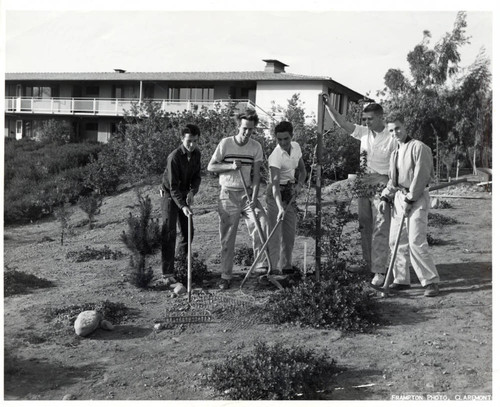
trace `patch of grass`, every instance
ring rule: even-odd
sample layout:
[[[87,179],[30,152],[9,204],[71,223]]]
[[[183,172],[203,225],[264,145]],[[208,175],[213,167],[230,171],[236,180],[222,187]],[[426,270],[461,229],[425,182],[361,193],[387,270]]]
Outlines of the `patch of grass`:
[[[280,324],[285,323],[291,323],[301,326],[307,326],[315,328],[332,328],[344,331],[359,332],[368,332],[379,320],[376,305],[365,284],[362,276],[347,272],[340,267],[335,270],[331,270],[318,282],[311,278],[301,282],[297,285],[275,292],[271,295],[267,306],[268,316],[271,322]]]
[[[97,303],[90,303],[78,304],[57,308],[52,308],[47,310],[47,316],[48,320],[55,319],[64,323],[72,326],[80,313],[84,311],[93,310],[100,312],[103,318],[114,324],[118,324],[126,319],[129,313],[129,309],[122,303],[116,303],[107,300]]]
[[[210,274],[206,265],[202,260],[198,258],[198,254],[193,252],[191,268],[192,283],[197,284],[202,284],[203,280],[206,280]],[[174,277],[177,281],[182,283],[187,287],[187,256],[179,255],[175,257],[174,266]]]
[[[246,355],[230,355],[221,363],[214,366],[210,376],[205,380],[218,391],[223,392],[230,400],[271,400],[318,399],[318,390],[322,390],[331,381],[334,374],[340,371],[335,362],[329,355],[325,354],[320,355],[299,346],[287,347],[282,344],[269,345],[259,340],[254,346],[253,351]]]
[[[456,219],[443,215],[437,213],[429,212],[428,217],[428,225],[430,226],[437,227],[441,227],[449,225],[454,225],[459,223]]]
[[[432,234],[428,233],[427,234],[427,241],[430,247],[431,246],[442,245],[446,245],[446,243],[444,240],[437,238],[435,238]]]
[[[6,297],[18,294],[26,294],[32,292],[33,289],[46,288],[55,286],[54,282],[35,276],[35,275],[19,271],[17,268],[5,266],[4,277],[4,295]]]
[[[254,254],[253,249],[247,246],[239,246],[235,251],[233,260],[234,264],[242,266],[250,266],[253,264],[254,260]]]
[[[452,209],[453,207],[448,201],[444,200],[439,200],[439,205],[438,203],[437,209]]]
[[[74,262],[85,262],[93,260],[104,260],[109,259],[116,260],[121,258],[126,255],[118,250],[112,251],[107,245],[103,245],[105,246],[101,249],[92,248],[86,245],[84,250],[76,251],[70,251],[66,254],[66,258]]]

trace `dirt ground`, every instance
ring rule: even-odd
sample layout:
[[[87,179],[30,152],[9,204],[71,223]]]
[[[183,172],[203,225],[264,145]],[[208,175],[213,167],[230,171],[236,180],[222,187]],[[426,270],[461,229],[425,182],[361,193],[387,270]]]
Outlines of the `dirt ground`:
[[[154,324],[165,320],[165,312],[186,305],[187,297],[171,298],[171,291],[139,290],[127,282],[128,258],[73,263],[65,257],[68,251],[82,250],[86,246],[100,248],[104,246],[127,253],[119,238],[129,211],[136,211],[134,191],[130,189],[105,199],[93,231],[83,225],[84,214],[75,207],[70,222],[74,226],[74,235],[67,238],[62,247],[59,241],[59,222],[51,220],[4,229],[4,265],[52,281],[56,286],[4,298],[5,400],[60,400],[69,394],[78,400],[223,400],[224,396],[205,386],[203,380],[211,364],[222,361],[228,354],[250,350],[257,338],[272,343],[282,342],[328,352],[345,371],[331,378],[331,385],[317,396],[322,400],[492,399],[492,207],[491,194],[462,186],[440,190],[441,194],[461,198],[444,198],[453,208],[430,211],[459,220],[458,224],[430,228],[430,233],[443,241],[431,248],[441,279],[441,295],[427,299],[413,273],[412,289],[401,295],[378,299],[386,321],[369,334],[344,334],[339,331],[253,323],[249,320],[177,325],[172,329],[154,330]],[[97,330],[86,339],[76,336],[70,323],[49,318],[50,310],[104,300],[124,304],[131,310],[126,318],[111,331]],[[212,181],[202,184],[208,190],[196,205],[194,250],[207,264],[215,279],[218,274],[216,259],[219,245],[215,205],[217,188]],[[297,236],[295,259],[299,265],[303,263],[304,242],[307,242],[308,263],[314,263],[314,240]],[[265,298],[272,289],[260,287],[253,277],[244,292],[259,299]],[[156,215],[159,216],[159,199],[154,186],[146,188],[153,200]],[[248,236],[242,221],[236,244],[249,244]],[[156,278],[160,275],[160,258],[157,254],[152,260]],[[231,289],[228,295],[242,298],[239,287]],[[241,279],[246,270],[236,267],[237,276]]]

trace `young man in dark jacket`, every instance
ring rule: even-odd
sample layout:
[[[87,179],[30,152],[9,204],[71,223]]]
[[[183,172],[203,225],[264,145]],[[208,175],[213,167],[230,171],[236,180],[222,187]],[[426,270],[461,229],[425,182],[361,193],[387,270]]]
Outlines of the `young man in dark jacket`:
[[[161,196],[162,226],[162,271],[163,275],[173,274],[176,243],[177,227],[177,221],[181,231],[181,239],[178,249],[183,255],[187,255],[188,235],[188,216],[192,215],[191,206],[194,202],[194,197],[198,191],[201,181],[201,155],[197,145],[201,133],[197,125],[187,124],[181,131],[182,143],[178,148],[171,152],[167,159],[167,165],[163,175],[160,191]],[[195,228],[191,224],[191,239]]]

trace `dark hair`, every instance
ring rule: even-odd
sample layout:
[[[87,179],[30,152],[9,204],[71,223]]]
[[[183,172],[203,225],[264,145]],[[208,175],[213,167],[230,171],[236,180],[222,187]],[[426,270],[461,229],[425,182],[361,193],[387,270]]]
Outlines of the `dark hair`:
[[[181,136],[182,137],[183,137],[187,134],[189,134],[193,136],[200,136],[200,130],[198,126],[193,124],[188,124],[182,129]]]
[[[255,125],[257,125],[259,121],[259,119],[255,109],[248,107],[245,111],[237,115],[237,121],[239,125],[244,118],[244,120],[253,121]]]
[[[379,104],[375,103],[371,103],[364,107],[363,111],[364,113],[368,113],[372,112],[377,115],[383,115],[384,112],[382,106]]]
[[[403,124],[404,124],[404,116],[401,112],[397,111],[392,111],[387,115],[386,119],[386,123],[393,123],[397,121],[398,121]]]
[[[293,135],[293,124],[287,121],[281,121],[281,122],[277,124],[274,130],[274,132],[275,136],[278,132],[287,132],[291,134],[289,135]]]

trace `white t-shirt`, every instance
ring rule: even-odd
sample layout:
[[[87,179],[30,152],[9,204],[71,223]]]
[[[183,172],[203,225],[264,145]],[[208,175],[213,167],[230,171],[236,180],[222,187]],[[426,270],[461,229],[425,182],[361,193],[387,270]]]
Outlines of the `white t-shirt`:
[[[291,141],[291,150],[289,154],[278,145],[275,148],[269,157],[268,162],[270,167],[274,167],[280,169],[280,185],[286,185],[290,180],[293,184],[295,181],[295,171],[298,166],[300,158],[302,157],[302,154],[300,146],[297,142]]]
[[[231,164],[236,160],[241,160],[242,164],[242,171],[247,187],[251,187],[251,172],[254,162],[263,162],[263,152],[261,144],[257,141],[250,138],[245,146],[239,146],[235,141],[233,136],[221,139],[211,159],[219,163]],[[225,172],[219,174],[219,184],[228,189],[243,189],[244,187],[241,181],[239,170],[234,170]]]
[[[387,175],[389,171],[391,152],[397,149],[397,141],[391,136],[386,125],[382,132],[372,132],[365,126],[361,126],[356,124],[355,129],[351,136],[361,141],[360,152],[367,151],[367,173],[377,173]]]

